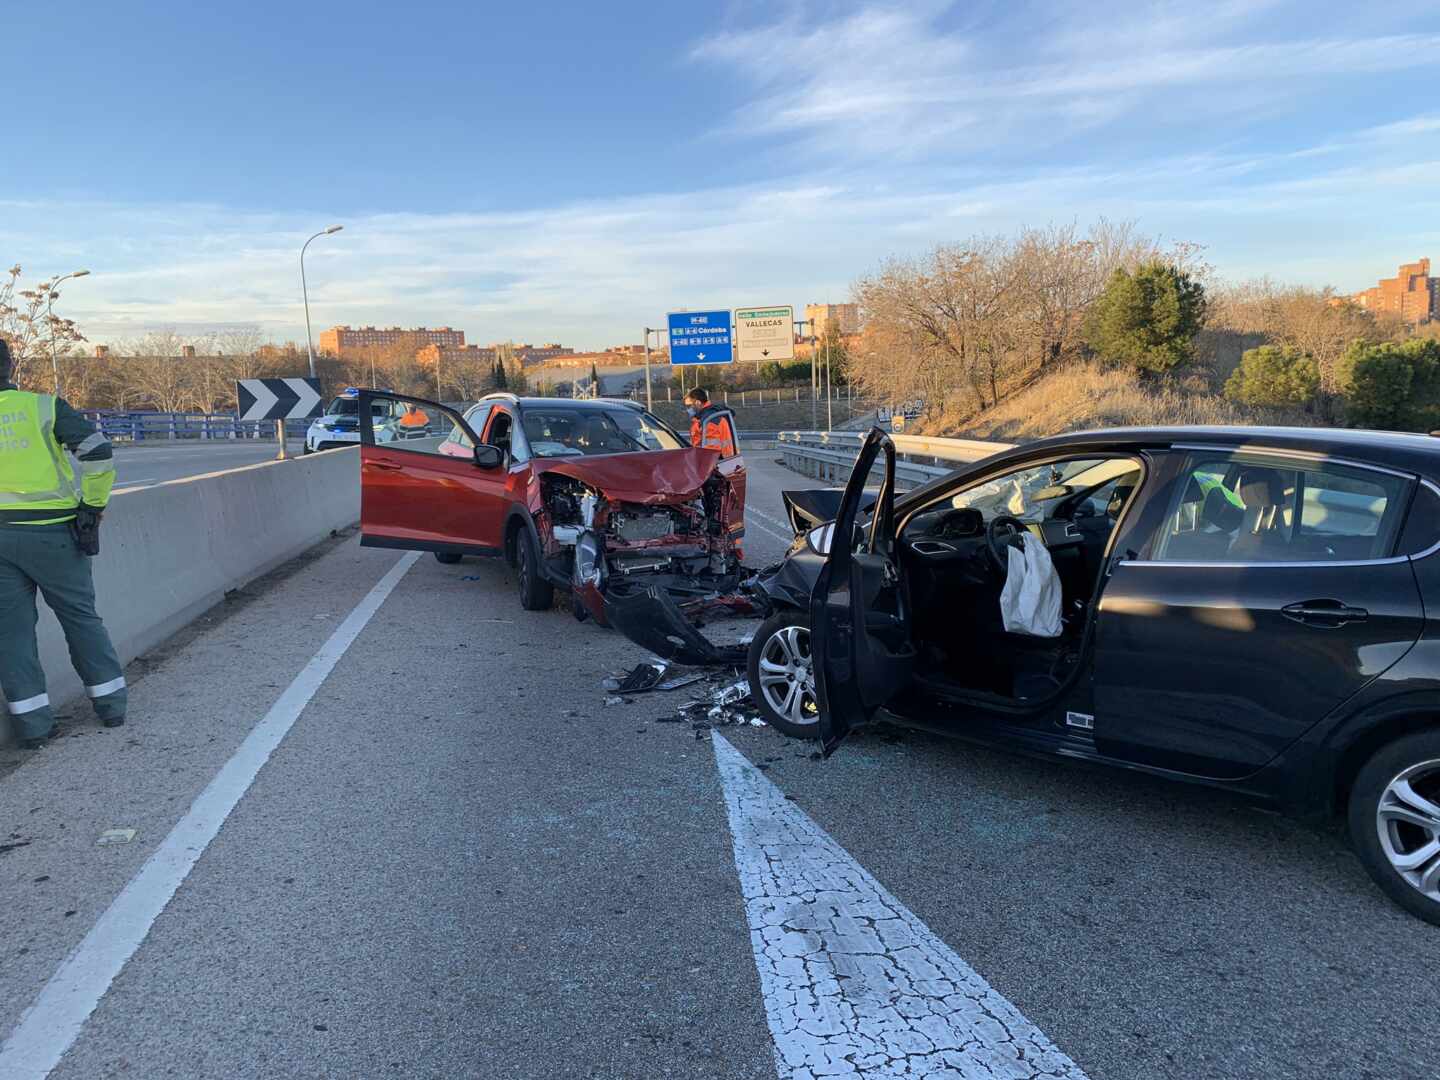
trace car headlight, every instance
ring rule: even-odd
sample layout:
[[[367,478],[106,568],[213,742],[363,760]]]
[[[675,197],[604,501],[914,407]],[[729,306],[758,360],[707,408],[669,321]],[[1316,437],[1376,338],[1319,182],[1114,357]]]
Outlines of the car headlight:
[[[834,529],[834,523],[832,522],[817,527],[809,531],[806,535],[807,542],[813,551],[819,554],[829,555]]]

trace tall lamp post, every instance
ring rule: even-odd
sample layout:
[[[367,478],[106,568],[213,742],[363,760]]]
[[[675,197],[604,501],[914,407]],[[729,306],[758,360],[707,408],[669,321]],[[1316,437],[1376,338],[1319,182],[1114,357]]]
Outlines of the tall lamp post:
[[[58,295],[55,291],[58,286],[65,281],[89,275],[90,271],[86,269],[81,269],[58,278],[48,286],[46,291],[47,313],[47,320],[50,330],[50,348],[52,360],[52,369],[54,384],[54,393],[56,397],[60,397],[60,378],[56,348],[55,329],[53,313],[53,300]]]
[[[343,229],[343,225],[335,224],[329,226],[313,235],[302,246],[300,254],[300,264],[302,279],[302,291],[307,329],[307,349],[309,364],[309,374],[312,379],[317,377],[316,367],[308,302],[308,287],[306,281],[304,258],[306,249],[313,240],[323,236],[335,234]]]

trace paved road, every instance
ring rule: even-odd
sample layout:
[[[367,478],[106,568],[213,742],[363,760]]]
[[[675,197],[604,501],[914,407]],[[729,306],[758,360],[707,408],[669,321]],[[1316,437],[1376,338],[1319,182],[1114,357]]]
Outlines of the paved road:
[[[117,474],[116,490],[145,487],[165,482],[273,460],[277,452],[277,443],[255,442],[242,443],[217,441],[212,443],[179,444],[156,447],[115,446]],[[292,438],[289,445],[290,453],[299,454],[301,449],[299,441]]]
[[[1433,1077],[1440,1068],[1434,992],[1440,933],[1398,911],[1377,893],[1339,840],[1213,793],[990,752],[887,728],[857,737],[826,763],[767,728],[724,729],[719,740],[668,720],[683,692],[606,708],[598,680],[639,658],[625,640],[557,611],[522,612],[511,573],[495,562],[413,563],[343,651],[321,646],[406,557],[339,542],[216,612],[183,639],[131,667],[133,724],[111,732],[77,716],[63,737],[0,781],[0,895],[10,920],[0,971],[0,1031],[11,1032],[69,955],[103,958],[133,934],[140,943],[51,1075],[73,1080],[107,1077],[765,1078],[817,1075],[1180,1077]],[[750,559],[760,563],[783,548],[778,488],[803,482],[752,456]],[[204,847],[212,778],[268,732],[283,739]],[[184,853],[199,858],[152,924],[97,919],[134,906]],[[861,1073],[794,1058],[834,1044],[857,1021],[874,1035]],[[63,1049],[64,1031],[30,1016],[31,1051]],[[806,953],[818,934],[836,958],[829,981]],[[103,829],[136,828],[132,843],[97,847]],[[83,963],[66,986],[99,993]],[[166,841],[182,815],[197,831]],[[0,1076],[46,1075],[13,1071],[0,1050]]]

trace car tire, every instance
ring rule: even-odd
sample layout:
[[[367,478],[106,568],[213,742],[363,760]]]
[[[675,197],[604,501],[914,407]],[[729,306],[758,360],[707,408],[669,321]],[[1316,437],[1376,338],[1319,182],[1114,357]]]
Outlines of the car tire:
[[[442,564],[449,565],[457,564],[461,562],[463,556],[457,553],[441,552],[434,552],[435,559]]]
[[[752,700],[765,721],[785,735],[800,739],[818,739],[819,731],[813,674],[810,667],[809,629],[808,616],[794,609],[786,609],[772,615],[764,621],[752,639],[747,660],[747,672]]]
[[[311,448],[307,441],[306,443],[303,444],[302,455],[308,455],[314,452]]]
[[[551,610],[554,602],[554,587],[540,576],[540,557],[535,541],[527,529],[521,528],[516,538],[516,568],[522,609],[533,611]]]
[[[1430,923],[1440,926],[1440,730],[1426,730],[1399,738],[1378,750],[1358,772],[1349,796],[1348,823],[1352,846],[1374,882],[1397,904]]]

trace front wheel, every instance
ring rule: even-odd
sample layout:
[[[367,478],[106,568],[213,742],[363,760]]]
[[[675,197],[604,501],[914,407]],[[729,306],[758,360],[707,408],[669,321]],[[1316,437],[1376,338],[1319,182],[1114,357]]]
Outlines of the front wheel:
[[[458,553],[442,552],[435,552],[434,556],[437,561],[445,565],[451,565],[460,563],[462,559],[462,555]]]
[[[771,615],[756,632],[748,653],[748,676],[752,698],[764,719],[782,733],[793,738],[814,739],[819,737],[819,715],[811,650],[808,616],[792,609]]]
[[[1427,921],[1440,926],[1440,730],[1429,730],[1402,737],[1378,750],[1358,773],[1349,798],[1348,821],[1352,844],[1375,883],[1402,907]]]
[[[540,558],[536,544],[527,529],[522,528],[516,538],[517,571],[521,604],[524,609],[533,611],[548,610],[554,605],[554,587],[540,575]]]

